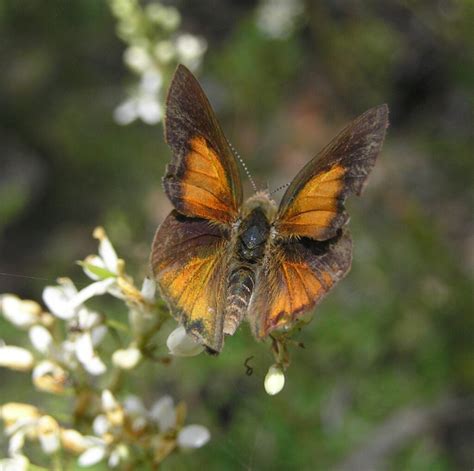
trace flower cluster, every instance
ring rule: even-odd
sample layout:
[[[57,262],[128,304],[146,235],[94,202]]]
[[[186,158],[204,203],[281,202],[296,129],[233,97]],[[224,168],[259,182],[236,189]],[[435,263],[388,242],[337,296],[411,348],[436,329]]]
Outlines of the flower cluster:
[[[80,290],[69,278],[60,278],[56,286],[47,286],[43,292],[44,309],[35,301],[21,299],[13,294],[0,295],[0,310],[6,320],[26,333],[30,346],[7,345],[0,339],[0,366],[22,372],[30,372],[33,385],[37,390],[52,394],[74,397],[73,412],[67,426],[52,413],[42,411],[34,405],[11,402],[0,405],[0,415],[9,444],[8,451],[10,458],[0,461],[0,469],[27,469],[29,462],[23,447],[27,441],[37,441],[45,455],[61,459],[65,452],[75,455],[80,466],[89,466],[105,459],[111,468],[126,462],[133,466],[138,450],[145,450],[153,463],[159,463],[174,451],[199,448],[211,438],[208,429],[199,425],[184,425],[186,409],[182,402],[176,406],[169,396],[162,397],[148,411],[138,397],[124,395],[120,390],[120,378],[147,358],[150,341],[169,317],[167,309],[155,298],[155,283],[146,278],[140,290],[136,287],[132,279],[125,271],[125,263],[117,255],[103,228],[98,227],[93,233],[99,242],[98,254],[89,256],[80,263],[91,282]],[[128,311],[128,326],[102,313],[88,307],[89,299],[103,295],[110,295],[124,302]],[[178,327],[168,336],[169,355],[184,356],[197,355],[204,349]],[[102,346],[103,340],[119,328],[130,335],[127,346],[108,353]]]
[[[127,45],[124,55],[124,62],[131,71],[138,76],[138,83],[132,87],[128,98],[115,109],[114,118],[118,124],[126,125],[138,119],[147,124],[155,124],[162,120],[164,95],[162,87],[163,81],[168,79],[178,63],[182,63],[192,69],[196,69],[200,64],[207,45],[204,39],[187,33],[181,33],[177,31],[181,20],[179,12],[174,6],[165,6],[156,0],[148,3],[143,8],[137,0],[109,0],[110,7],[117,20],[117,31],[119,36]]]
[[[304,3],[300,0],[262,0],[257,9],[256,14],[256,23],[260,30],[269,37],[275,39],[285,38],[291,35],[295,29],[298,22],[304,11]]]

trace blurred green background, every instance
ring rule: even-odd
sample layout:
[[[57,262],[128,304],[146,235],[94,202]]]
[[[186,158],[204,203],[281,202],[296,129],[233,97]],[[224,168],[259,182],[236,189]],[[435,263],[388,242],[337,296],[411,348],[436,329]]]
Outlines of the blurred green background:
[[[226,133],[251,170],[259,186],[273,189],[289,180],[347,122],[373,105],[388,102],[392,121],[383,150],[363,198],[349,201],[355,250],[353,268],[347,279],[318,307],[314,320],[297,336],[306,348],[293,350],[285,388],[277,397],[266,396],[261,382],[272,360],[267,345],[256,344],[245,325],[216,359],[205,355],[176,361],[169,367],[149,365],[138,368],[128,389],[149,403],[166,392],[189,403],[189,421],[206,424],[212,432],[212,442],[192,455],[177,455],[166,461],[162,469],[297,470],[355,469],[466,470],[474,467],[473,244],[472,203],[474,95],[474,3],[470,1],[299,1],[291,19],[283,1],[179,0],[162,3],[177,6],[183,18],[181,29],[206,38],[208,48],[197,74],[217,112]],[[148,271],[149,249],[154,231],[170,209],[160,183],[170,152],[162,138],[162,124],[151,126],[137,121],[125,127],[114,123],[113,114],[133,77],[121,61],[125,44],[117,37],[115,20],[106,2],[91,0],[1,1],[0,6],[0,257],[0,292],[12,292],[26,298],[40,299],[42,288],[64,274],[80,283],[86,281],[74,262],[97,249],[90,233],[97,224],[103,225],[138,283]],[[31,390],[29,376],[1,370],[0,402],[16,399],[67,410],[68,404]],[[0,337],[9,343],[20,343],[18,332],[0,318]],[[269,31],[268,24],[278,23],[278,14],[288,21],[280,31]],[[127,314],[113,303],[107,310],[123,321]],[[251,355],[254,374],[246,377],[244,363]]]

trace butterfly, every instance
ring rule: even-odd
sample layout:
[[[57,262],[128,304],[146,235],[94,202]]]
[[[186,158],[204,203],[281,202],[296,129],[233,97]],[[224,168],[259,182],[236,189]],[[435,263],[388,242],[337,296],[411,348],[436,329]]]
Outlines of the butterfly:
[[[152,246],[151,265],[155,280],[174,317],[183,325],[188,333],[213,353],[221,352],[225,335],[233,335],[242,321],[247,320],[255,337],[262,340],[276,329],[290,328],[303,314],[315,306],[348,272],[352,259],[352,240],[345,225],[349,218],[344,207],[345,198],[352,193],[359,195],[381,149],[388,124],[388,107],[383,105],[370,109],[350,123],[314,158],[302,168],[288,187],[278,207],[266,191],[257,192],[243,203],[243,192],[236,159],[229,143],[204,92],[196,79],[188,69],[179,65],[172,79],[167,98],[165,121],[165,140],[171,148],[173,156],[163,179],[164,189],[174,208],[157,230]]]

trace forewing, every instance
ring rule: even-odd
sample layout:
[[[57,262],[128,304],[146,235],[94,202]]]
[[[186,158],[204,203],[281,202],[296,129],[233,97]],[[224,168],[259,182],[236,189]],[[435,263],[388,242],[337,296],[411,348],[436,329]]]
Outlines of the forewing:
[[[274,242],[268,251],[261,269],[257,275],[256,290],[253,296],[249,310],[248,319],[255,337],[260,338],[265,337],[275,329],[292,325],[300,315],[312,308],[344,277],[350,268],[352,257],[352,242],[348,232],[340,231],[336,237],[328,241],[320,242],[309,239],[291,239]]]
[[[276,219],[276,227],[279,234],[284,237],[302,236],[321,241],[334,237],[347,220],[347,215],[344,209],[344,201],[349,193],[360,194],[382,146],[388,122],[388,106],[382,105],[369,110],[349,124],[339,135],[299,172],[283,196]]]
[[[173,210],[159,228],[154,239],[151,257],[152,269],[163,298],[167,301],[174,317],[185,327],[186,331],[211,350],[218,352],[223,348],[223,305],[226,274],[226,251],[228,243],[228,233],[226,229],[203,219],[186,217]]]
[[[241,183],[235,158],[204,92],[197,81],[188,69],[181,65],[177,69],[171,83],[167,99],[165,123],[165,139],[172,149],[173,153],[172,163],[168,166],[163,180],[166,193],[177,210],[188,216],[199,217],[223,223],[230,223],[236,219],[242,199]]]

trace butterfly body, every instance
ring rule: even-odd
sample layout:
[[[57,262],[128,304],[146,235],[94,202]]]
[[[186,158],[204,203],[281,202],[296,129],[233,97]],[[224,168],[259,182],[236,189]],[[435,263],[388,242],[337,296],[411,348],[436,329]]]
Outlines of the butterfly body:
[[[261,204],[243,205],[245,217],[238,220],[234,226],[235,236],[235,246],[230,248],[233,254],[229,270],[227,293],[227,300],[224,317],[224,334],[232,335],[246,315],[255,285],[257,273],[263,261],[271,230],[271,213],[268,215],[268,208],[272,207],[271,201],[268,196],[262,194],[258,196],[262,200]],[[246,211],[249,206],[253,209]]]
[[[175,208],[158,229],[153,243],[151,259],[153,273],[161,292],[175,318],[184,325],[187,331],[212,352],[221,352],[225,335],[232,335],[244,319],[248,321],[255,338],[262,339],[275,329],[288,328],[304,313],[316,305],[349,270],[352,257],[352,241],[345,225],[348,219],[343,204],[349,193],[360,194],[381,147],[388,122],[386,105],[373,108],[355,120],[298,173],[277,206],[267,192],[258,192],[244,202],[236,160],[205,95],[195,78],[184,66],[179,66],[171,84],[167,102],[165,137],[173,152],[173,159],[163,178],[165,191]]]

